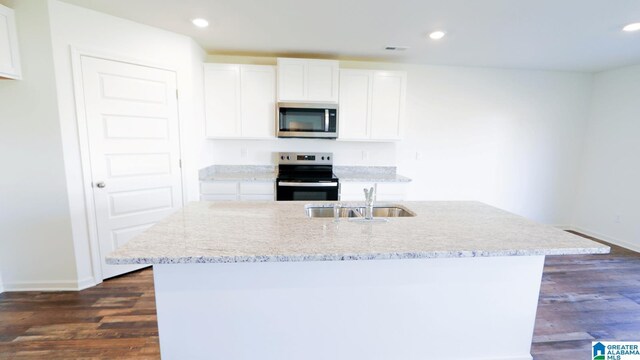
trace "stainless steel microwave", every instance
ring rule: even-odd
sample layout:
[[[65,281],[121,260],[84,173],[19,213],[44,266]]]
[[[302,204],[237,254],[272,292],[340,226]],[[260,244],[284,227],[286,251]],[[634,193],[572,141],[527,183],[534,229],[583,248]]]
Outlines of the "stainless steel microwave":
[[[287,103],[279,102],[277,108],[277,136],[284,138],[313,138],[336,139],[338,136],[338,117],[337,104],[321,103]]]

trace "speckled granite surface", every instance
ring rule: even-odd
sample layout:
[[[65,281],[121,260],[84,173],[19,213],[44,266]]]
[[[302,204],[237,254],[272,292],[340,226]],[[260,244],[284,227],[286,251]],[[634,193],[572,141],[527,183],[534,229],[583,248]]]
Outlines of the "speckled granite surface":
[[[110,264],[142,264],[295,261],[324,261],[425,258],[608,253],[609,247],[562,231],[549,226],[541,225],[505,211],[477,202],[401,202],[405,206],[416,213],[416,217],[390,218],[389,222],[363,223],[344,220],[335,223],[332,218],[308,218],[304,210],[305,202],[193,202],[133,239],[116,251],[108,255],[106,261]]]
[[[340,181],[351,182],[411,182],[410,178],[397,174],[396,167],[376,166],[334,166],[334,172]]]
[[[275,181],[277,174],[277,168],[271,165],[213,165],[199,171],[199,177],[200,181]]]
[[[277,174],[277,167],[269,165],[214,165],[200,170],[199,175],[200,181],[275,181]],[[363,181],[364,182],[410,182],[411,179],[396,173],[396,167],[390,166],[334,166],[334,172],[340,181],[353,182]]]

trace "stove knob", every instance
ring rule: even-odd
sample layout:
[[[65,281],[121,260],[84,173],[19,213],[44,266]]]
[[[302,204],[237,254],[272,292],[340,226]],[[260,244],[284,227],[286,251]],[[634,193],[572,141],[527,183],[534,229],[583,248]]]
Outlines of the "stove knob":
[[[279,157],[282,159],[280,160],[284,160],[284,156]]]
[[[321,159],[324,160],[325,160],[325,157],[323,155]]]
[[[332,159],[328,156],[327,159],[328,160]]]
[[[288,156],[285,157],[287,158],[285,159],[290,160],[290,157]]]

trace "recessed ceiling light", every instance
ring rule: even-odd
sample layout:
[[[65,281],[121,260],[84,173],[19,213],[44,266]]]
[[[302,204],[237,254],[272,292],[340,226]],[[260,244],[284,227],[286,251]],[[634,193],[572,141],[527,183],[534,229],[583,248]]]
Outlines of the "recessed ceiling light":
[[[433,40],[440,40],[447,34],[443,31],[437,30],[439,31],[434,31],[429,34],[429,38],[430,38]]]
[[[205,28],[209,26],[209,22],[205,19],[201,18],[197,18],[192,20],[193,25],[194,25],[201,28]]]
[[[632,32],[640,30],[640,23],[632,23],[623,27],[623,31],[630,32]]]

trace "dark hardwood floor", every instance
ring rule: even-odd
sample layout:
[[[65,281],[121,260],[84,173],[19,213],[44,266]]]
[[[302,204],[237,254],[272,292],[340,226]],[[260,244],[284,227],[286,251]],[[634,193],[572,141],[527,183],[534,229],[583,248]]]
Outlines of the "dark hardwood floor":
[[[0,294],[0,359],[159,359],[159,353],[152,270],[146,269],[106,281],[101,285],[79,292],[17,292]],[[608,255],[566,256],[550,256],[546,258],[531,355],[537,360],[560,359],[586,359],[590,357],[592,340],[640,340],[640,254],[612,245],[612,253]]]

